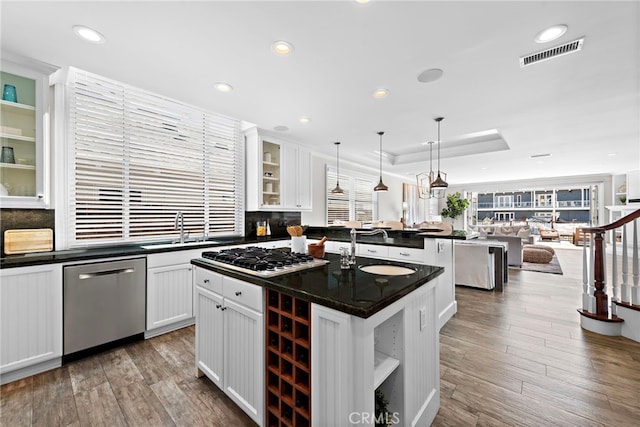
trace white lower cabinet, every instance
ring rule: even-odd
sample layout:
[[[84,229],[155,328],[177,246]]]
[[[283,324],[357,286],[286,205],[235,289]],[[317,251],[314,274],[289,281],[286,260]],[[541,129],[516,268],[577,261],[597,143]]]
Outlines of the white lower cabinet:
[[[264,419],[264,341],[263,292],[261,287],[221,275],[195,266],[196,302],[196,364],[199,375],[205,375],[227,394],[233,401],[259,425],[263,425]]]
[[[436,309],[436,283],[430,281],[372,316],[365,319],[312,303],[311,355],[313,426],[372,425],[375,415],[375,390],[381,390],[388,401],[388,413],[384,419],[391,425],[410,426],[429,426],[437,414],[440,404],[439,369],[439,339]]]
[[[145,338],[156,336],[194,323],[193,302],[193,279],[191,259],[200,258],[203,248],[180,251],[151,254],[147,256],[147,291],[146,324]]]
[[[59,366],[61,362],[62,350],[62,267],[59,263],[39,266],[14,268],[0,270],[0,376],[2,384]]]
[[[191,264],[180,264],[171,266],[148,269],[147,280],[147,311],[146,330],[152,330],[193,318],[193,302],[192,269]]]

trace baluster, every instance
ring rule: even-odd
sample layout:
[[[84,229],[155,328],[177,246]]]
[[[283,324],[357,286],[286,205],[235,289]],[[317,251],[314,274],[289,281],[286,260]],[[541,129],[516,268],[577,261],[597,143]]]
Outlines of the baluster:
[[[583,310],[591,313],[595,313],[595,299],[591,288],[592,278],[591,268],[593,256],[591,248],[589,252],[589,257],[587,257],[587,246],[585,241],[583,241]],[[592,248],[593,245],[591,241],[592,235],[591,233],[584,233],[584,239],[589,239],[590,243],[589,247]]]
[[[624,224],[622,230],[621,243],[622,241],[622,277],[621,294],[621,298],[622,302],[629,303],[631,302],[631,288],[629,280],[628,257],[627,242],[627,226],[628,225]]]
[[[633,274],[633,285],[631,299],[631,304],[640,305],[640,286],[639,282],[640,278],[639,264],[638,241],[638,225],[637,227],[638,220],[634,218],[633,225],[633,248],[632,252]]]
[[[595,232],[594,241],[594,261],[593,265],[594,287],[595,289],[594,294],[596,302],[596,315],[607,316],[608,314],[608,298],[605,290],[604,271],[604,259],[605,255],[604,250],[604,240],[603,235],[604,231],[600,230]]]
[[[619,302],[619,296],[618,298],[619,289],[618,278],[617,255],[617,245],[615,236],[616,234],[616,229],[611,230],[612,240],[612,263],[611,274],[612,296],[611,300],[610,309],[613,316],[617,311],[615,302]]]

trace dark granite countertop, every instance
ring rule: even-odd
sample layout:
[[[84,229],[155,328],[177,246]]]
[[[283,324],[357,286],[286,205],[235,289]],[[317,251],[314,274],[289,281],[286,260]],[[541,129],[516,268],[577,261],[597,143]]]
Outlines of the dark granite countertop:
[[[326,253],[325,258],[331,262],[323,266],[268,278],[259,277],[215,266],[200,259],[192,260],[192,264],[241,280],[286,293],[299,298],[363,318],[369,317],[443,273],[444,267],[388,261],[362,257],[357,257],[357,266],[376,264],[396,265],[416,269],[415,274],[399,276],[385,276],[366,273],[356,267],[349,270],[340,270],[340,255]]]
[[[449,234],[432,233],[417,229],[406,229],[402,230],[386,230],[389,237],[386,241],[379,235],[368,236],[364,235],[358,235],[357,242],[362,243],[404,247],[424,248],[424,238],[435,238],[461,240],[465,240],[477,237],[462,230],[455,230]],[[310,226],[304,231],[307,238],[319,239],[326,235],[329,240],[350,242],[350,228],[342,227],[318,227]],[[370,231],[373,229],[356,229],[362,231]]]
[[[210,241],[203,242],[186,246],[179,246],[144,249],[147,244],[121,244],[110,246],[79,248],[58,251],[11,255],[0,258],[0,269],[59,263],[64,263],[104,258],[133,256],[175,251],[233,245],[249,244],[289,239],[289,236],[255,237],[230,236],[232,237],[211,237]],[[424,237],[464,240],[477,237],[458,230],[447,236],[425,234],[419,230],[387,230],[389,239],[383,239],[381,235],[367,236],[358,235],[357,242],[362,243],[401,247],[424,248]],[[310,226],[304,231],[308,239],[319,239],[326,235],[330,240],[348,242],[350,241],[349,228],[320,227]]]
[[[145,249],[141,246],[161,244],[160,242],[145,244],[123,244],[108,246],[90,247],[48,252],[42,252],[17,255],[11,255],[0,258],[0,268],[11,268],[47,264],[72,262],[104,258],[121,257],[152,254],[157,253],[206,248],[221,246],[248,244],[263,242],[283,240],[288,237],[259,238],[253,237],[251,238],[237,236],[233,237],[215,237],[208,241],[195,243],[185,246],[177,246]]]

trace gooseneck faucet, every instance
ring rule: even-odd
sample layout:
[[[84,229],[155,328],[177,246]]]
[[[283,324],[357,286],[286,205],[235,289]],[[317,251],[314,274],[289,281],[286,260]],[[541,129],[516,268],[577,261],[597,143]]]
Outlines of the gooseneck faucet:
[[[388,239],[388,235],[385,229],[377,229],[369,231],[359,231],[354,228],[350,229],[351,251],[349,260],[349,264],[352,265],[356,263],[356,239],[358,234],[367,236],[370,235],[382,234],[384,239]]]
[[[183,213],[180,211],[176,213],[175,218],[175,223],[174,225],[175,229],[180,231],[180,236],[179,243],[184,243],[185,239],[184,228],[184,220]]]

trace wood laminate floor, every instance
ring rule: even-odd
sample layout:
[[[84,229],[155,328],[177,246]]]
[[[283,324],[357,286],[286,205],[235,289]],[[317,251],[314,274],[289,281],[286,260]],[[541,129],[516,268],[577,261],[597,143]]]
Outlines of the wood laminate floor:
[[[640,426],[640,344],[620,337],[606,337],[581,330],[577,310],[581,303],[581,251],[558,249],[558,255],[564,276],[510,269],[510,276],[504,294],[457,287],[458,314],[445,325],[440,333],[441,355],[441,407],[433,426]],[[8,426],[255,426],[253,422],[207,379],[194,377],[194,328],[190,327],[151,339],[131,344],[72,363],[51,371],[0,387],[0,426]]]

